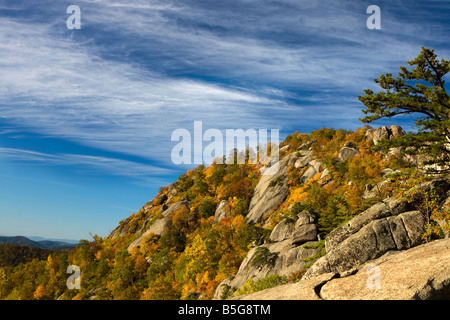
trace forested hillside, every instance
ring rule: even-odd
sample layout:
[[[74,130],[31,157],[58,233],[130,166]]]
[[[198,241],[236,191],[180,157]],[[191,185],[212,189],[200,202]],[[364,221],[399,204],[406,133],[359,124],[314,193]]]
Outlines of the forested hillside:
[[[47,259],[48,255],[57,252],[54,250],[18,244],[8,243],[2,243],[0,246],[0,267],[13,266],[34,260],[34,259],[41,260]]]
[[[65,252],[53,252],[44,259],[35,259],[15,266],[10,264],[0,267],[0,298],[5,299],[207,299],[218,298],[218,285],[234,279],[250,249],[274,242],[273,229],[282,222],[295,221],[301,213],[314,218],[315,226],[312,239],[291,238],[290,246],[294,247],[313,239],[318,240],[311,243],[316,253],[303,263],[289,265],[289,274],[279,275],[270,273],[255,285],[247,282],[241,293],[250,292],[284,283],[298,281],[318,258],[325,254],[324,240],[331,231],[387,197],[407,197],[411,187],[435,177],[425,174],[416,160],[403,156],[394,148],[388,153],[372,149],[381,137],[387,138],[405,134],[399,127],[373,129],[367,126],[354,131],[329,129],[322,129],[306,134],[296,132],[288,136],[280,145],[280,172],[270,178],[260,175],[268,167],[264,164],[213,164],[208,167],[202,165],[181,175],[176,182],[160,189],[159,193],[139,210],[120,222],[119,226],[107,237],[94,236],[94,241],[82,241],[76,249]],[[443,237],[447,230],[449,213],[442,205],[442,201],[431,193],[425,197],[430,208],[429,221],[420,241]],[[81,289],[69,290],[66,285],[68,265],[78,265],[81,271]],[[262,268],[266,262],[277,257],[261,248],[254,257],[248,268]],[[446,223],[439,225],[433,221],[437,216]],[[226,290],[219,295],[223,298],[232,293]],[[383,130],[390,133],[383,137]]]

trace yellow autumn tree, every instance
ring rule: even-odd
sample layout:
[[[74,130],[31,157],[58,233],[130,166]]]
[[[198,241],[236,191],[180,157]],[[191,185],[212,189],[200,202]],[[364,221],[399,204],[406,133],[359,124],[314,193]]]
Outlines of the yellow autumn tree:
[[[155,235],[152,231],[149,234],[144,237],[141,243],[140,248],[140,252],[146,256],[150,256],[157,252],[160,248],[158,240],[159,240],[159,236]]]
[[[4,288],[6,285],[6,273],[4,269],[2,268],[0,268],[0,300],[3,299],[4,299],[4,293],[5,289]]]
[[[210,255],[208,251],[205,243],[199,234],[193,240],[190,246],[187,247],[184,252],[184,257],[187,262],[185,267],[184,278],[194,280],[197,274],[207,269],[211,262]]]

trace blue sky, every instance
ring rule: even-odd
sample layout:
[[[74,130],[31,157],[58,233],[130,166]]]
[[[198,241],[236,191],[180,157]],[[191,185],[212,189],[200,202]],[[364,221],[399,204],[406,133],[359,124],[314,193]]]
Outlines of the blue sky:
[[[119,221],[153,198],[159,188],[172,182],[188,168],[173,165],[170,158],[172,148],[171,133],[178,128],[193,130],[193,121],[202,120],[204,128],[231,129],[267,128],[280,130],[281,139],[294,131],[307,132],[324,127],[355,129],[362,126],[358,119],[363,107],[356,98],[367,88],[376,89],[373,79],[386,72],[397,73],[399,67],[416,56],[422,46],[434,48],[440,58],[450,58],[450,1],[375,1],[230,0],[138,1],[34,1],[0,0],[0,234],[79,239],[88,239],[90,231],[104,237],[117,226]],[[381,10],[381,30],[368,30],[366,8],[377,4]],[[81,29],[68,30],[66,8],[77,4],[81,11]],[[411,130],[411,118],[389,120]]]

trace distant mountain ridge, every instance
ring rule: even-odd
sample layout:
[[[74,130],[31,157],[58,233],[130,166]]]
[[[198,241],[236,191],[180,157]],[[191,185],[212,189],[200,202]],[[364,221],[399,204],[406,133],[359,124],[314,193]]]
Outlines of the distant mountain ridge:
[[[36,242],[43,241],[47,241],[62,242],[72,244],[78,244],[79,242],[79,240],[70,239],[54,238],[48,238],[37,236],[27,236],[27,238]],[[2,236],[1,234],[0,236]]]
[[[45,240],[34,241],[26,237],[22,236],[0,236],[0,243],[5,243],[16,244],[41,248],[50,249],[72,249],[76,247],[76,244],[61,241]]]

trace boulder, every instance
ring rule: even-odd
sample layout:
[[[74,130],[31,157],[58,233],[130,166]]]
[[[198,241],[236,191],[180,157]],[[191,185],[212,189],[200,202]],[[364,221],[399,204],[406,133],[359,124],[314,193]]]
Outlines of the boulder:
[[[359,154],[359,150],[356,144],[356,143],[349,141],[344,144],[344,145],[338,152],[337,160],[340,161],[344,161],[352,158]]]
[[[287,220],[289,219],[284,219],[275,226],[270,235],[270,240],[273,242],[279,242],[290,238],[291,235],[295,228],[295,223],[292,221]]]
[[[400,172],[399,169],[395,171],[389,168],[385,168],[387,169],[382,170],[380,174],[381,177],[386,177],[386,180],[384,180],[374,185],[372,184],[367,184],[365,187],[365,191],[362,197],[364,199],[372,199],[380,195],[382,190],[386,187],[388,187],[390,183],[392,183],[396,181],[392,178],[387,178],[386,176]]]
[[[297,168],[301,168],[307,166],[314,158],[312,155],[312,151],[301,151],[300,153],[300,157],[296,160],[294,165],[296,169]]]
[[[375,259],[392,250],[404,250],[416,246],[420,243],[422,234],[424,230],[425,219],[419,211],[410,211],[398,215],[372,221],[334,247],[326,255],[321,258],[305,273],[304,278],[308,279],[324,273],[334,272],[341,273],[358,267],[368,261]]]
[[[348,222],[330,232],[327,236],[325,243],[326,251],[329,252],[335,247],[351,235],[359,231],[363,227],[373,221],[379,219],[397,215],[401,213],[416,209],[415,204],[409,200],[404,199],[400,200],[393,198],[388,198],[374,205],[365,211],[361,213]],[[436,191],[439,198],[443,200],[446,198],[446,194],[450,189],[450,176],[438,178],[431,181],[423,183],[412,188],[411,191],[416,190],[421,190],[425,192],[432,190]]]
[[[381,128],[374,129],[372,138],[375,145],[382,139],[389,139],[390,135],[390,131],[386,126],[382,126]]]
[[[289,190],[287,170],[289,162],[296,156],[293,152],[282,159],[275,165],[277,170],[273,170],[273,174],[262,175],[255,188],[249,207],[249,211],[247,215],[247,222],[250,224],[255,224],[263,220],[265,214],[273,210],[276,210],[282,202],[286,199]],[[274,168],[271,167],[266,170],[271,170]]]
[[[155,221],[149,228],[146,232],[145,232],[138,238],[131,243],[128,248],[128,252],[130,252],[132,248],[139,247],[142,241],[145,237],[151,233],[153,233],[156,235],[160,236],[164,234],[166,229],[170,227],[172,222],[170,218],[165,217]]]
[[[333,273],[325,273],[310,279],[302,278],[299,282],[268,289],[244,296],[240,296],[234,299],[245,300],[339,300],[430,300],[437,299],[446,300],[450,299],[450,270],[449,266],[450,256],[450,239],[442,239],[399,252],[387,254],[374,260],[369,261],[358,269],[345,274]],[[378,276],[379,286],[374,286],[372,280]]]
[[[229,212],[226,211],[226,207],[228,203],[228,201],[226,200],[222,200],[217,206],[214,216],[214,222],[218,222],[222,220],[224,218],[229,216]]]
[[[221,282],[214,295],[217,299],[220,295],[221,289],[218,289],[223,285],[228,285],[234,291],[241,287],[249,279],[257,280],[274,274],[287,276],[294,272],[303,269],[301,268],[308,263],[303,261],[303,260],[321,252],[321,248],[304,248],[304,246],[294,246],[290,245],[290,240],[285,240],[280,242],[265,244],[261,246],[252,248],[248,253],[241,264],[237,273],[232,280],[227,279]],[[261,247],[266,247],[271,253],[272,260],[263,266],[257,266],[251,265],[257,251]],[[309,245],[317,244],[319,242],[308,242]]]
[[[385,126],[383,126],[380,128],[374,129],[371,133],[374,144],[376,144],[382,139],[393,139],[404,135],[407,133],[399,126],[395,125],[391,125],[389,128]],[[367,131],[366,134],[367,136]]]
[[[448,262],[450,261],[450,243],[449,238],[429,243],[401,252],[382,257],[369,262],[355,274],[348,277],[333,279],[322,286],[320,293],[321,299],[335,300],[339,299],[392,300],[419,300],[450,299],[450,270]],[[378,288],[368,284],[369,277],[373,276],[373,266],[378,267],[379,281]]]
[[[352,158],[359,154],[359,150],[356,148],[344,146],[339,150],[337,158],[338,161],[344,161]]]
[[[300,180],[302,183],[306,183],[309,179],[313,178],[320,170],[321,162],[317,160],[313,160],[308,163],[308,167],[301,177]]]
[[[298,245],[310,241],[316,241],[318,234],[318,228],[316,224],[317,217],[315,215],[311,214],[306,211],[302,211],[298,216],[293,230],[289,238],[291,245]]]
[[[448,219],[442,218],[443,219],[439,219],[436,221],[440,226],[446,238],[449,238],[450,236],[450,222]],[[450,191],[448,191],[446,197],[445,195],[446,200],[443,203],[440,209],[441,210],[450,210]]]
[[[337,276],[336,274],[329,273],[331,274],[324,274],[309,280],[305,280],[292,284],[288,284],[264,290],[247,295],[235,297],[232,300],[321,300],[319,293],[321,287],[329,281]]]
[[[140,210],[141,211],[148,212],[152,210],[154,205],[153,204],[153,200],[152,200],[150,201],[149,201],[145,204],[143,206]]]
[[[175,203],[170,204],[162,213],[162,214],[164,217],[168,217],[169,215],[175,211],[180,209],[183,207],[185,207],[189,209],[190,202],[186,200],[182,200]]]
[[[309,241],[313,241],[317,240],[318,233],[318,229],[316,224],[304,224],[306,225],[302,225],[294,230],[290,237],[290,241],[291,245],[304,243]]]
[[[390,134],[389,139],[393,139],[407,134],[406,133],[400,126],[396,125],[391,125],[389,129],[390,129]]]
[[[402,155],[402,147],[392,147],[394,148],[390,148],[388,153],[387,155],[388,159],[389,157],[400,158]]]
[[[388,198],[383,201],[376,204],[369,208],[352,219],[348,222],[330,232],[327,236],[325,242],[325,247],[327,252],[330,251],[351,235],[356,233],[366,225],[375,220],[384,218],[402,213],[413,209],[415,207],[404,200],[399,200],[392,198]]]

